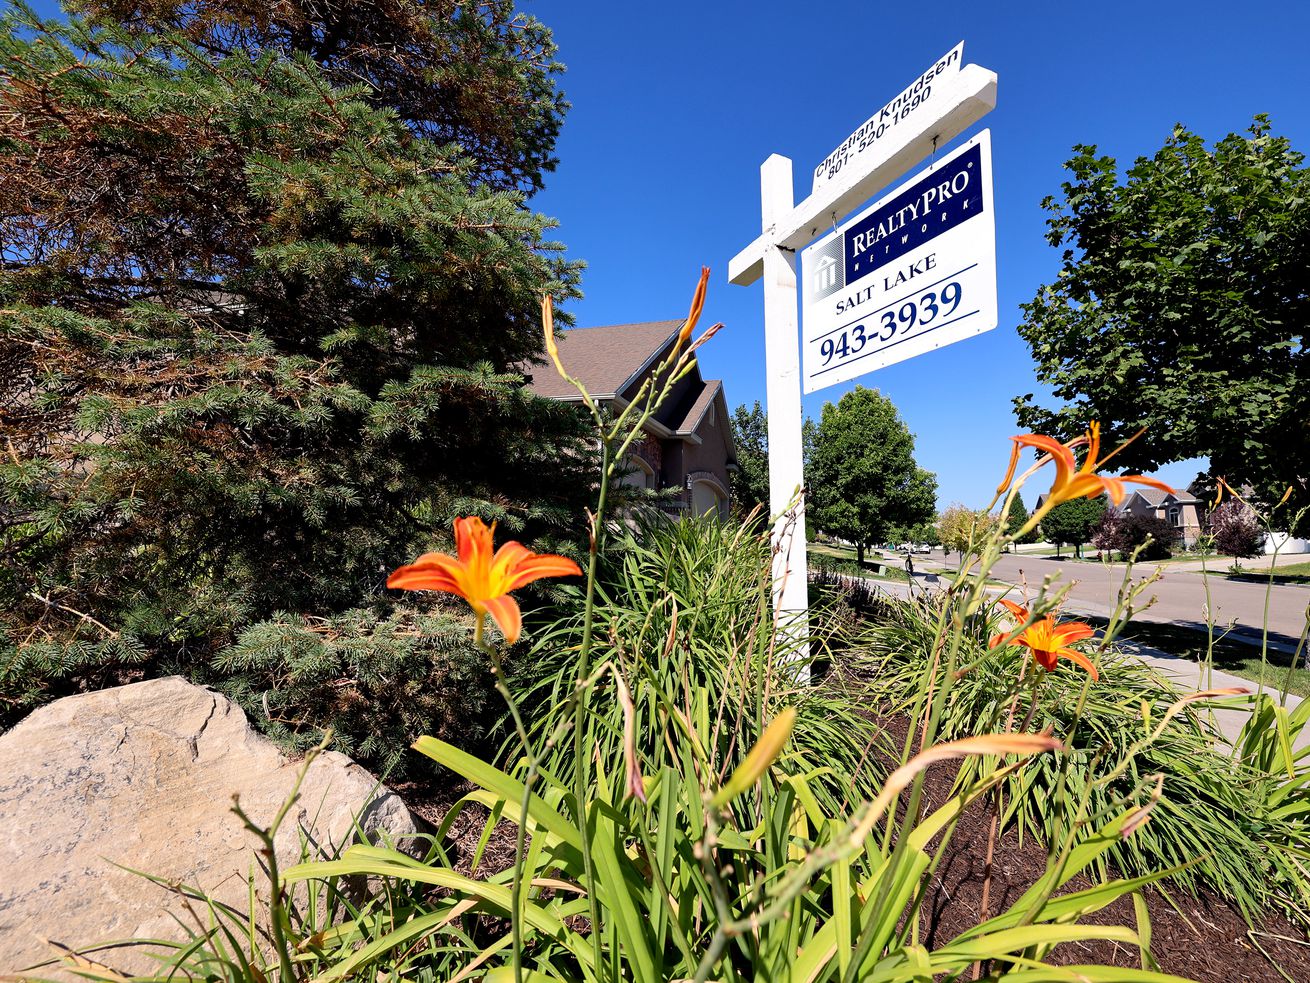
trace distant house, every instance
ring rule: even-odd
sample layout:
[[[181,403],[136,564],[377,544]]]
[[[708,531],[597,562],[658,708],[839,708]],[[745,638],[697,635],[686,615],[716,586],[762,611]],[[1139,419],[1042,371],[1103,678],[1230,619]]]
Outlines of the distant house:
[[[1195,546],[1202,530],[1201,501],[1187,491],[1178,491],[1171,493],[1148,487],[1132,490],[1118,507],[1107,502],[1107,507],[1125,515],[1135,515],[1161,519],[1168,522],[1175,529],[1180,545],[1189,549]],[[1043,492],[1037,499],[1033,510],[1040,509],[1047,497]]]
[[[726,515],[730,500],[730,473],[737,465],[722,382],[702,379],[698,364],[676,387],[645,428],[644,438],[634,444],[626,463],[631,470],[624,482],[643,488],[662,491],[676,489],[672,509]],[[671,320],[569,330],[560,336],[558,346],[561,360],[570,373],[583,383],[594,399],[619,411],[630,403],[640,386],[669,354],[683,321]],[[528,371],[529,384],[536,393],[547,398],[582,403],[578,392],[549,365],[535,364]]]
[[[1180,542],[1186,548],[1193,548],[1202,532],[1200,500],[1186,491],[1167,492],[1149,487],[1143,487],[1132,491],[1118,509],[1123,514],[1146,516],[1166,520],[1176,531]]]

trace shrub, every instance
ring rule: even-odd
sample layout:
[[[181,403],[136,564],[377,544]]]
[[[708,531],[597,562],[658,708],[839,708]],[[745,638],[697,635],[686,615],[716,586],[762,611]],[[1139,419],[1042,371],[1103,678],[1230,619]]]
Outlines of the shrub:
[[[1216,551],[1221,554],[1238,558],[1251,558],[1260,555],[1264,545],[1264,531],[1252,510],[1243,503],[1230,498],[1211,513],[1209,520],[1210,531]]]
[[[1107,511],[1101,519],[1092,535],[1092,543],[1099,549],[1118,553],[1122,559],[1157,560],[1169,558],[1179,537],[1179,531],[1166,520],[1155,517]]]
[[[349,611],[335,617],[312,619],[288,615],[247,628],[213,663],[211,684],[244,706],[263,731],[286,747],[304,751],[322,742],[328,732],[335,734],[334,749],[371,763],[394,776],[405,774],[416,761],[403,751],[422,733],[438,733],[463,746],[476,747],[489,724],[502,713],[489,676],[486,657],[469,640],[469,621],[464,612],[420,614],[400,608],[384,618],[368,610]]]
[[[1112,510],[1106,510],[1097,523],[1091,534],[1090,543],[1096,550],[1106,553],[1112,553],[1118,549],[1118,526],[1119,512]]]

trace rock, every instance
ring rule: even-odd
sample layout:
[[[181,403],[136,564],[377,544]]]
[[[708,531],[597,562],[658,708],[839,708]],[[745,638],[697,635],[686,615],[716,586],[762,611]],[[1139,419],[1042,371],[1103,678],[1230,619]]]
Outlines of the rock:
[[[268,884],[255,866],[257,842],[231,810],[233,794],[254,823],[267,826],[285,800],[303,763],[291,761],[251,728],[242,709],[220,695],[174,676],[66,698],[38,710],[0,738],[0,974],[18,971],[53,957],[47,938],[75,948],[122,938],[178,938],[183,934],[169,913],[183,910],[178,896],[115,864],[197,887],[245,912],[248,905],[247,878],[253,866],[261,890]],[[313,762],[276,840],[279,863],[285,867],[299,861],[301,831],[324,853],[352,840],[356,815],[367,834],[383,829],[394,838],[418,832],[417,822],[398,797],[345,755],[327,751]],[[119,969],[138,972],[150,965],[143,954],[116,949],[94,957]]]

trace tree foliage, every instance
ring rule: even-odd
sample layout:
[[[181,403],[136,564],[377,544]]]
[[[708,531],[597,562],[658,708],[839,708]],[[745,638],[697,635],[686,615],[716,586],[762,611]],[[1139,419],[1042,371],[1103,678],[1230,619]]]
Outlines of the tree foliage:
[[[989,534],[996,524],[996,518],[984,510],[973,510],[957,502],[950,505],[938,516],[936,525],[938,538],[947,553],[954,552],[965,553],[979,543]]]
[[[1156,517],[1106,510],[1091,533],[1091,541],[1095,547],[1101,550],[1118,553],[1121,559],[1127,560],[1135,554],[1138,560],[1161,560],[1170,556],[1178,539],[1178,531],[1167,520]]]
[[[890,528],[888,532],[888,542],[898,545],[907,542],[916,545],[925,544],[933,546],[941,545],[940,535],[935,521],[923,521],[909,526],[897,525]]]
[[[1252,510],[1241,502],[1231,499],[1217,507],[1209,516],[1209,528],[1217,553],[1238,558],[1251,558],[1260,555],[1264,546],[1265,533]]]
[[[1047,541],[1057,545],[1073,545],[1081,555],[1081,545],[1090,541],[1106,510],[1104,498],[1077,498],[1057,504],[1042,519],[1040,526],[1042,534]]]
[[[1213,473],[1253,486],[1258,498],[1276,502],[1290,484],[1298,504],[1310,503],[1310,352],[1306,344],[1310,305],[1304,272],[1310,265],[1310,170],[1285,138],[1273,136],[1267,118],[1257,117],[1247,136],[1232,134],[1211,147],[1180,125],[1154,157],[1138,159],[1121,179],[1115,159],[1081,145],[1066,166],[1073,174],[1060,199],[1047,198],[1049,243],[1064,250],[1059,278],[1038,291],[1019,330],[1031,347],[1039,377],[1065,405],[1053,412],[1036,405],[1031,394],[1015,400],[1020,422],[1038,431],[1071,437],[1080,434],[1090,418],[1115,423],[1110,438],[1123,438],[1146,426],[1147,437],[1128,446],[1116,461],[1124,469],[1147,472],[1172,461],[1208,455]]]
[[[146,45],[162,32],[171,32],[191,42],[210,59],[219,61],[274,52],[283,57],[311,59],[321,70],[324,81],[339,88],[356,88],[369,105],[393,111],[412,132],[435,145],[459,144],[464,150],[464,165],[478,184],[504,189],[539,190],[544,173],[555,168],[554,146],[567,105],[555,82],[561,67],[550,32],[533,18],[515,10],[513,0],[494,0],[473,5],[446,0],[376,0],[367,3],[344,0],[207,0],[198,3],[179,0],[76,0],[68,5],[103,25],[127,28]]]
[[[824,404],[807,477],[808,492],[807,515],[818,530],[856,543],[861,562],[865,545],[885,541],[891,528],[930,520],[935,510],[936,477],[918,466],[913,459],[914,440],[889,399],[877,391],[858,386],[834,404]]]
[[[539,296],[574,296],[578,274],[512,185],[532,184],[549,157],[552,125],[515,115],[487,93],[501,86],[540,106],[557,103],[548,34],[507,23],[508,7],[395,4],[268,5],[247,17],[237,4],[90,4],[100,19],[42,24],[19,8],[0,20],[0,374],[0,434],[0,664],[39,667],[4,683],[5,717],[64,690],[148,671],[200,671],[229,663],[231,645],[261,622],[291,627],[365,608],[389,618],[385,572],[433,545],[455,513],[477,513],[524,539],[558,543],[581,514],[593,472],[581,420],[567,408],[529,395],[517,368],[540,353]],[[260,695],[286,682],[276,646],[244,647],[269,658],[243,662],[240,696],[264,718]],[[402,94],[360,67],[365,52],[399,47],[417,59]],[[350,21],[334,55],[314,11]],[[306,17],[307,51],[281,17]],[[414,635],[397,632],[386,643],[423,649]],[[449,100],[451,117],[437,127],[436,108]],[[366,649],[378,631],[361,631],[356,643]]]
[[[744,514],[758,507],[767,515],[769,511],[769,473],[767,415],[756,400],[749,410],[744,404],[736,406],[730,421],[737,458],[738,469],[731,475],[733,506]]]

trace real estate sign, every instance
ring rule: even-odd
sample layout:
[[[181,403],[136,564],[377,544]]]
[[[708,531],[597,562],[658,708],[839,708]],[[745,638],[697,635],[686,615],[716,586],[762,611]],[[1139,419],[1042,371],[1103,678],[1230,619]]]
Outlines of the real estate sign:
[[[992,195],[990,130],[983,131],[949,155],[802,251],[802,371],[804,392],[810,393],[997,327],[994,203]]]

